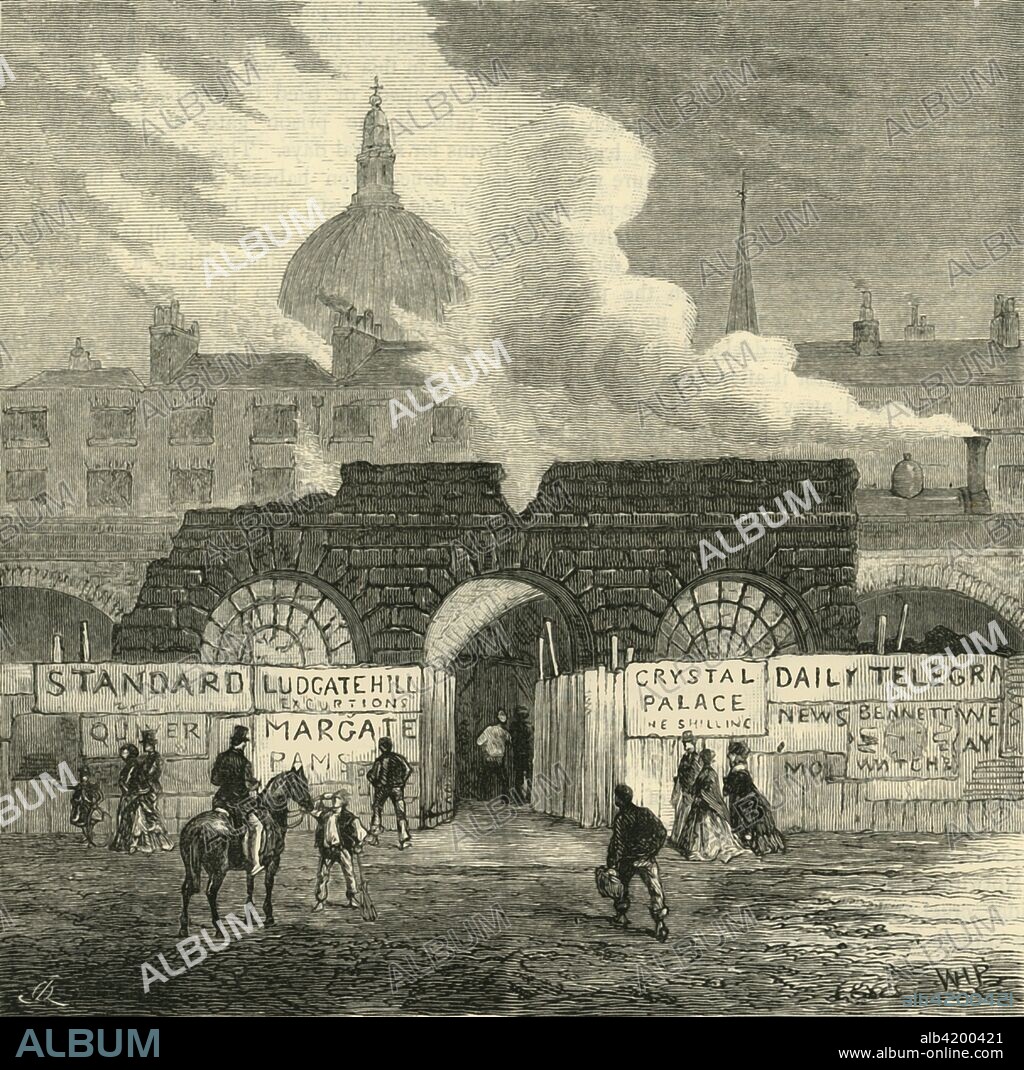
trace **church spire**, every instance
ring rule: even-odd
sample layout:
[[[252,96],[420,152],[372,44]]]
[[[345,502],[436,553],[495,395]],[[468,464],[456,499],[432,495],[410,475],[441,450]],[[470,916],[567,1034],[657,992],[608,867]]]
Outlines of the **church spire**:
[[[750,264],[744,243],[746,195],[745,172],[741,174],[740,204],[741,208],[739,233],[741,237],[737,243],[737,262],[735,267],[727,322],[726,333],[743,330],[754,334],[759,333]]]
[[[379,92],[383,87],[375,76],[369,101],[370,106],[363,123],[361,150],[357,157],[357,190],[351,203],[360,205],[375,204],[387,204],[398,205],[400,201],[394,190],[394,168],[395,154],[391,145],[389,124],[381,106],[383,102]]]

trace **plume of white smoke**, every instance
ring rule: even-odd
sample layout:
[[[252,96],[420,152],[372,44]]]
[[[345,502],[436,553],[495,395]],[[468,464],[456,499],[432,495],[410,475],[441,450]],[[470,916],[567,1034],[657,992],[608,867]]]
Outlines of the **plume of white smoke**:
[[[416,359],[425,376],[456,366],[465,382],[470,353],[500,339],[512,360],[459,393],[461,402],[475,409],[480,425],[473,448],[507,467],[506,494],[519,505],[531,494],[542,472],[555,460],[614,458],[684,458],[738,454],[750,456],[840,456],[874,448],[881,436],[938,437],[972,434],[972,429],[946,416],[898,417],[861,407],[843,386],[794,374],[797,352],[790,341],[737,332],[701,352],[690,344],[698,312],[691,298],[672,282],[633,275],[615,233],[643,207],[654,164],[637,138],[609,119],[582,107],[555,104],[482,157],[479,182],[466,206],[473,247],[458,249],[461,263],[474,265],[466,280],[471,297],[440,326],[417,325],[432,347]]]
[[[340,471],[337,465],[327,461],[324,455],[321,435],[307,425],[300,419],[298,423],[295,448],[293,452],[298,496],[317,493],[335,493],[341,485]]]

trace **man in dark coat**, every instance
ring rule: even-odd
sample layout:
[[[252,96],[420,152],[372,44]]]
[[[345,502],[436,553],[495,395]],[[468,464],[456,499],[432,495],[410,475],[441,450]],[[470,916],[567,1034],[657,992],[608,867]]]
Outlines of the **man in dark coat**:
[[[667,837],[666,830],[656,815],[648,809],[634,804],[632,789],[626,785],[617,785],[613,791],[617,809],[607,855],[607,873],[609,877],[617,877],[622,889],[614,898],[615,917],[613,923],[622,927],[628,926],[629,886],[633,877],[638,876],[646,887],[650,896],[650,911],[655,923],[655,934],[660,942],[667,941],[669,933],[665,919],[668,912],[661,883],[656,857]]]
[[[373,789],[371,811],[372,815],[368,841],[376,846],[382,825],[383,808],[387,800],[391,800],[396,817],[400,850],[411,846],[411,837],[407,820],[404,796],[404,788],[411,774],[411,767],[405,758],[393,750],[392,739],[383,736],[378,743],[380,754],[366,775]]]
[[[530,712],[526,707],[516,706],[513,712],[513,716],[508,726],[511,737],[512,767],[511,783],[514,794],[525,800],[529,799],[532,774],[533,744],[533,729],[529,719]]]
[[[219,789],[213,800],[213,808],[225,810],[235,821],[246,825],[245,852],[250,874],[255,875],[264,868],[260,862],[260,854],[263,844],[263,824],[256,810],[255,792],[259,785],[250,762],[242,750],[249,739],[249,731],[246,726],[236,725],[233,730],[228,749],[217,755],[210,777],[211,781]]]
[[[133,853],[140,849],[145,853],[152,853],[152,847],[137,835],[136,820],[141,799],[148,789],[147,782],[139,761],[139,750],[134,744],[126,743],[119,748],[119,755],[122,761],[118,781],[121,797],[118,804],[114,833],[108,848],[114,851]]]

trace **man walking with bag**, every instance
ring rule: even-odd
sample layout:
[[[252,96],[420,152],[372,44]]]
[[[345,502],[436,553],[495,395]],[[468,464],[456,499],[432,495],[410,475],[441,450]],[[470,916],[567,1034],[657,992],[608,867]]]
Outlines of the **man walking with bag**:
[[[656,858],[667,837],[667,832],[658,817],[650,810],[634,804],[632,789],[626,785],[617,785],[614,790],[615,804],[618,810],[614,820],[606,867],[598,867],[595,876],[600,893],[614,899],[614,925],[625,928],[629,925],[627,914],[630,906],[629,887],[634,875],[643,882],[650,896],[650,912],[655,923],[655,935],[662,943],[668,939],[669,932],[665,919],[668,913]]]

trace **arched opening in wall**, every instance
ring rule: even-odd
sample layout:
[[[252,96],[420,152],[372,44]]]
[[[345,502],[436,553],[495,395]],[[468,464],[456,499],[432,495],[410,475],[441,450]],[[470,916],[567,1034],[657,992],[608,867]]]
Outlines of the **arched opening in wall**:
[[[816,622],[807,607],[796,594],[770,578],[733,570],[703,577],[688,585],[675,599],[662,618],[656,638],[655,654],[658,659],[698,661],[738,658],[758,659],[814,651],[819,645]]]
[[[348,665],[371,661],[368,639],[353,606],[332,587],[315,577],[299,573],[273,572],[243,582],[225,596],[212,612],[203,633],[200,661],[212,663],[245,663],[297,667]]]
[[[65,661],[77,661],[81,655],[81,628],[83,620],[88,626],[90,661],[102,661],[110,657],[114,623],[103,611],[75,596],[43,587],[0,587],[0,662],[45,662],[53,659],[53,635],[60,635]]]
[[[886,617],[886,652],[895,651],[903,606],[907,606],[907,620],[902,650],[913,653],[941,653],[948,648],[961,651],[961,639],[976,632],[988,642],[996,642],[997,638],[989,639],[993,622],[1006,639],[1008,652],[1024,652],[1024,632],[991,605],[957,591],[924,587],[893,587],[862,593],[857,599],[861,614],[858,643],[861,650],[875,651],[877,619],[881,614]]]
[[[452,788],[455,804],[468,799],[492,799],[512,788],[521,798],[528,798],[533,771],[532,717],[534,690],[540,671],[540,645],[544,641],[544,674],[551,677],[555,661],[561,674],[591,666],[595,642],[586,615],[568,591],[541,574],[518,570],[469,579],[450,592],[432,618],[424,640],[424,663],[447,670],[455,675],[454,763]],[[496,729],[498,710],[507,712],[506,738]]]

